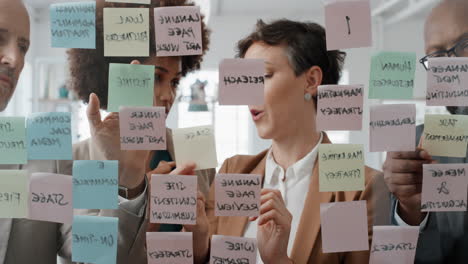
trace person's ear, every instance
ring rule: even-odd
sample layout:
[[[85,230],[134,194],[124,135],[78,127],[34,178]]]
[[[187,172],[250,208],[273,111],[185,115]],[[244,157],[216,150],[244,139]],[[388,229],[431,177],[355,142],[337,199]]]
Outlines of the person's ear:
[[[139,60],[132,60],[130,64],[137,64],[137,65],[141,64]]]
[[[318,86],[322,85],[323,73],[321,68],[317,66],[313,66],[305,72],[306,84],[305,93],[308,93],[312,95],[312,97],[316,97],[318,92]]]

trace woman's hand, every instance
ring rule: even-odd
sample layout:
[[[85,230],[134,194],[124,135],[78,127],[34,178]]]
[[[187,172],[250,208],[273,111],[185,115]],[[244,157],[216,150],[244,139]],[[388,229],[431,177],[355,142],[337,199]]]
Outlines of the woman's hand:
[[[184,232],[192,232],[193,236],[193,241],[194,263],[205,263],[208,258],[209,250],[209,223],[208,218],[205,211],[205,198],[203,194],[198,190],[197,197],[197,216],[196,225],[184,225]]]

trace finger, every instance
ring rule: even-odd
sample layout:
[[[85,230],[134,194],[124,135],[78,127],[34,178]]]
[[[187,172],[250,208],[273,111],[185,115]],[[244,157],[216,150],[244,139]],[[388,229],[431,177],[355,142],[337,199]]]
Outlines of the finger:
[[[204,205],[205,203],[205,196],[199,191],[197,191],[197,200],[200,200]]]
[[[273,190],[269,189],[271,190],[265,190],[261,196],[260,199],[260,203],[262,204],[266,202],[270,199],[273,199],[279,203],[283,205],[285,205],[281,192],[278,190]]]
[[[141,64],[139,60],[132,60],[130,64],[135,65],[136,64],[137,65]]]
[[[260,215],[259,219],[258,220],[258,225],[261,226],[267,223],[271,220],[275,222],[278,225],[283,225],[287,224],[287,220],[285,216],[282,216],[278,210],[274,209],[273,209],[264,214]]]
[[[388,152],[387,154],[389,158],[396,159],[415,160],[425,159],[429,160],[432,158],[431,157],[427,152],[427,151],[421,148],[419,148],[415,151],[407,152]]]
[[[422,170],[423,164],[429,164],[432,162],[429,160],[393,160],[392,162],[387,164],[384,170],[385,171],[389,171],[392,173],[410,173],[421,172]]]
[[[420,194],[422,190],[422,184],[416,184],[412,185],[404,185],[397,187],[393,193],[401,200],[405,198],[409,198],[414,196],[416,194]]]
[[[274,210],[278,210],[278,212],[282,215],[284,215],[285,210],[285,207],[279,204],[273,200],[270,200],[260,206],[260,215],[267,213],[269,211]]]
[[[418,148],[422,149],[423,147],[425,137],[424,134],[424,130],[423,133],[422,133],[419,141]]]
[[[119,119],[119,113],[117,112],[112,112],[110,113],[105,117],[103,121],[112,120]]]
[[[171,172],[170,174],[173,175],[194,175],[194,171],[196,167],[196,164],[194,163],[189,163],[185,164],[180,167],[178,167]]]
[[[258,216],[254,216],[256,217],[249,217],[249,221],[254,221],[258,219]]]
[[[390,183],[396,185],[405,185],[422,184],[422,173],[394,173],[388,178],[390,179]]]
[[[101,122],[100,107],[100,103],[98,98],[96,94],[92,93],[91,92],[89,99],[89,103],[86,111],[89,124],[92,128],[98,126]]]

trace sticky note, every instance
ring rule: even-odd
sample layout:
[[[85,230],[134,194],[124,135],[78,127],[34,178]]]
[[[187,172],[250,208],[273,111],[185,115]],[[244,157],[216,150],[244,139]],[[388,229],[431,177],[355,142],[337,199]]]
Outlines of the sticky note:
[[[123,3],[133,3],[146,4],[150,4],[151,2],[151,0],[106,0],[106,2],[110,2]]]
[[[126,57],[130,57],[134,56],[145,57],[149,57],[149,40],[150,36],[149,31],[149,8],[104,8],[104,56],[109,57],[113,56]]]
[[[362,124],[363,103],[364,85],[324,85],[318,87],[317,102],[317,109],[316,122],[318,131],[327,130],[362,130]]]
[[[64,175],[48,173],[32,173],[30,178],[29,193],[30,198],[29,201],[29,219],[61,223],[69,224],[71,225],[73,221],[72,184],[72,177],[68,175]]]
[[[173,136],[176,160],[176,165],[185,164],[189,162],[195,162],[197,166],[196,169],[199,170],[213,168],[217,168],[217,161],[216,150],[213,126],[198,126],[200,127],[181,128],[172,130]]]
[[[436,211],[467,211],[468,168],[468,164],[423,164],[423,176],[421,200],[421,211],[425,212]]]
[[[359,144],[319,144],[319,186],[320,192],[352,191],[364,190],[365,175],[364,164],[364,156],[363,145]]]
[[[166,141],[166,121],[165,107],[121,107],[119,113],[121,148],[125,150],[166,150],[167,146]]]
[[[325,0],[325,16],[326,36],[327,50],[333,50],[353,48],[370,47],[372,44],[371,17],[370,5],[369,0]]]
[[[147,254],[148,264],[193,264],[193,236],[191,232],[146,232],[147,250]]]
[[[71,126],[71,112],[50,112],[48,113],[32,113],[27,119],[28,156],[28,160],[72,160],[72,149]]]
[[[215,178],[215,216],[259,216],[260,204],[261,180],[261,175],[247,174],[217,174]]]
[[[73,205],[75,209],[118,209],[118,161],[77,160],[76,160],[73,163]]]
[[[383,105],[371,105],[370,110],[370,121],[369,125],[370,137],[370,151],[374,152],[383,151],[381,152],[392,151],[414,151],[416,143],[416,127],[415,123],[416,115],[416,106],[413,104],[387,104]]]
[[[148,65],[126,64],[117,64],[111,63],[109,66],[109,73],[108,106],[108,111],[113,112],[119,112],[121,106],[131,106],[152,107],[154,98],[154,81],[155,67]]]
[[[26,218],[28,211],[28,184],[29,178],[26,170],[0,170],[0,218]]]
[[[400,52],[378,52],[371,57],[371,67],[369,87],[369,99],[412,99],[414,86],[415,73],[416,55],[415,53]]]
[[[468,58],[464,57],[439,57],[437,58],[430,58],[428,61],[429,69],[427,72],[427,85],[426,104],[430,106],[468,106]]]
[[[462,115],[425,115],[425,119],[424,136],[422,145],[425,150],[427,150],[430,155],[436,156],[459,157],[466,157],[467,152],[468,134],[468,116]]]
[[[181,175],[152,175],[151,179],[151,194],[150,207],[151,205],[150,219],[150,223],[178,224],[188,224],[192,225],[196,224],[197,200],[197,177]]]
[[[419,226],[373,226],[373,236],[370,257],[370,264],[392,264],[396,263],[403,264],[413,264],[414,262],[418,238],[419,236]]]
[[[0,117],[0,164],[27,164],[27,154],[26,131],[26,126],[24,117]]]
[[[351,201],[348,202],[324,203],[320,204],[321,224],[321,232],[323,253],[345,252],[354,251],[360,251],[369,249],[367,218],[367,208],[366,201]]]
[[[76,262],[80,262],[104,264],[115,264],[117,259],[118,231],[118,218],[114,217],[106,217],[82,215],[75,215],[73,220],[72,233],[72,261]]]
[[[52,47],[69,48],[96,49],[96,4],[93,0],[89,2],[77,2],[52,4],[50,7],[50,25],[52,38],[51,43]]]
[[[213,235],[211,241],[210,264],[227,263],[256,263],[257,251],[257,242],[255,238],[250,238],[227,236],[217,235]]]
[[[164,7],[154,8],[154,15],[156,43],[156,52],[157,56],[176,56],[199,55],[203,54],[202,41],[202,33],[201,26],[202,18],[200,12],[200,8],[197,6],[186,6],[182,7]]]

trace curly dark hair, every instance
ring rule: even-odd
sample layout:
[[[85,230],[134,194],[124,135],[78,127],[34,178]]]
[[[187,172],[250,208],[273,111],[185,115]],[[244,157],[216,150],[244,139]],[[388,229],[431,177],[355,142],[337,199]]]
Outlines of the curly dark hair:
[[[67,50],[70,75],[68,82],[69,89],[76,93],[78,97],[86,103],[88,103],[90,94],[94,93],[99,97],[101,109],[107,109],[108,93],[108,75],[110,63],[120,63],[129,64],[132,60],[136,59],[144,61],[148,57],[104,57],[103,10],[104,7],[141,7],[153,9],[153,8],[167,6],[193,6],[194,4],[187,0],[151,0],[151,5],[106,2],[102,3],[98,0],[96,6],[96,49],[71,49]],[[209,37],[210,31],[202,20],[202,35],[203,55],[181,56],[182,70],[182,77],[192,71],[200,69],[201,63],[209,45]],[[150,11],[150,19],[149,23],[150,27],[150,53],[152,57],[156,54],[155,43],[154,20],[154,13]]]

